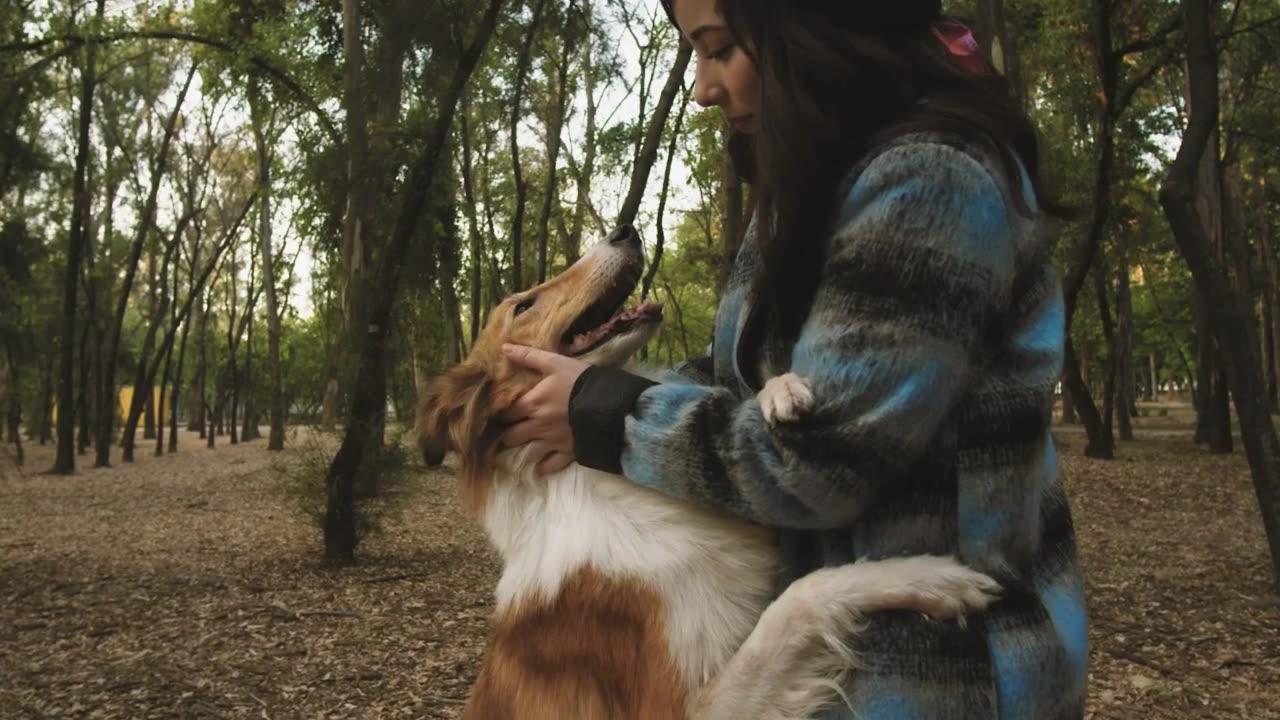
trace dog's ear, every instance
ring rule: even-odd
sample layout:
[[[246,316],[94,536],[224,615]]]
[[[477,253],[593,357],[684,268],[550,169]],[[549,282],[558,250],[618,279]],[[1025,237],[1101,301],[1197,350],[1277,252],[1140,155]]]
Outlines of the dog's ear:
[[[431,381],[419,395],[415,423],[415,428],[424,461],[428,466],[439,466],[449,450],[459,450],[460,446],[454,443],[453,423],[458,420],[469,401],[485,382],[484,373],[464,364],[453,368]]]

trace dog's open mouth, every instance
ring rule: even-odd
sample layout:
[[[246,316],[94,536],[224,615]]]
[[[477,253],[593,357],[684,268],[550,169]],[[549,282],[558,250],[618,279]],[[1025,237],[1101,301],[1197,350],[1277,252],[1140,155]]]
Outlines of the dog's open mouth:
[[[561,339],[565,355],[580,356],[598,348],[610,340],[625,334],[638,326],[662,320],[662,304],[646,301],[631,309],[624,309],[626,301],[635,287],[635,278],[628,278],[618,283],[584,312],[571,326]]]

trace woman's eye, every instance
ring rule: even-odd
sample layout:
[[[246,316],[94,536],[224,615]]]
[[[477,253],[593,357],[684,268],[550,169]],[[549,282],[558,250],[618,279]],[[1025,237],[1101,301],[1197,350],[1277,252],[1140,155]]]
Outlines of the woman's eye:
[[[526,299],[516,305],[514,311],[514,315],[518,316],[533,307],[535,303],[535,299]]]
[[[728,58],[732,53],[735,47],[733,44],[729,44],[714,52],[709,55],[709,59],[718,60],[723,60]]]

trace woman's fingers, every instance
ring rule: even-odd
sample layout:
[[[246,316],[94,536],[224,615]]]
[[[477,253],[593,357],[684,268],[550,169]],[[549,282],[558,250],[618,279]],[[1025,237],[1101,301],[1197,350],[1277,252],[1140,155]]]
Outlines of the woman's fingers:
[[[535,370],[545,375],[572,364],[571,359],[559,354],[521,345],[504,344],[503,350],[509,359],[516,364]]]
[[[516,447],[534,441],[541,435],[535,423],[531,421],[518,422],[502,434],[501,441],[505,447]]]

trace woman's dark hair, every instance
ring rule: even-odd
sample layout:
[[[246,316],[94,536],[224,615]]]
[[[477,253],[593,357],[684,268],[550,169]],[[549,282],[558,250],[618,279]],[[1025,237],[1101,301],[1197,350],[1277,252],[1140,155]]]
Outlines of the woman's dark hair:
[[[823,237],[832,222],[838,184],[864,154],[878,143],[906,133],[935,131],[987,144],[1001,160],[1020,211],[1031,212],[1022,191],[1018,160],[1027,169],[1039,209],[1052,216],[1065,217],[1069,211],[1053,202],[1042,189],[1037,134],[1003,77],[994,71],[978,75],[957,63],[931,31],[934,24],[943,19],[940,0],[720,0],[722,13],[739,49],[747,53],[758,69],[763,93],[757,134],[730,139],[735,162],[753,185],[758,212],[756,230],[762,256],[757,286],[777,332],[795,338],[812,302]],[[674,22],[674,0],[660,0]]]

